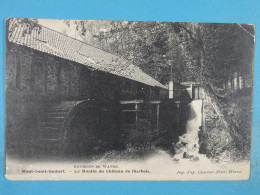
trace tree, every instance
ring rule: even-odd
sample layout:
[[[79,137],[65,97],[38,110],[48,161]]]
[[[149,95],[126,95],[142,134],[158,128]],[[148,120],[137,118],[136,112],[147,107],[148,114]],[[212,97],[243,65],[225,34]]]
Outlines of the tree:
[[[246,110],[238,109],[239,101],[233,107],[232,111],[227,111],[227,106],[232,106],[228,100],[231,91],[223,88],[223,84],[233,81],[235,74],[239,83],[240,75],[244,83],[248,83],[247,88],[252,89],[252,74],[254,35],[254,30],[252,26],[235,24],[209,24],[189,23],[127,22],[113,21],[108,31],[99,33],[95,36],[102,40],[106,40],[106,45],[104,48],[125,58],[137,65],[144,71],[153,77],[157,79],[168,73],[169,73],[169,65],[173,65],[174,78],[179,82],[187,80],[200,82],[204,88],[208,96],[210,96],[223,124],[234,140],[235,143],[251,143],[245,139],[245,135],[243,128],[248,128],[248,125],[245,126],[237,121],[240,115]],[[251,113],[247,113],[248,119],[250,122]],[[251,97],[251,92],[248,93],[249,97]]]
[[[208,96],[210,96],[220,117],[221,121],[225,126],[226,131],[230,134],[237,150],[238,151],[248,156],[250,152],[250,143],[252,91],[252,72],[254,40],[254,30],[252,26],[246,26],[244,27],[238,24],[200,24],[195,28],[191,27],[187,24],[183,24],[183,28],[189,35],[193,41],[185,44],[183,44],[183,53],[185,53],[191,64],[197,59],[196,67],[191,71],[203,86]],[[246,94],[240,92],[233,96],[234,92],[223,88],[223,84],[230,82],[234,82],[234,77],[235,75],[238,83],[241,75],[244,85],[246,82]],[[198,46],[197,50],[189,48],[195,48]]]

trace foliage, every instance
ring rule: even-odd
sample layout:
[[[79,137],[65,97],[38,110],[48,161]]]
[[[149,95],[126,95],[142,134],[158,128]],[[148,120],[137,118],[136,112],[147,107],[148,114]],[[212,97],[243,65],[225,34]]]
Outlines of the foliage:
[[[228,105],[224,108],[224,114],[230,116],[230,119],[234,127],[234,131],[230,133],[234,141],[235,145],[234,144],[235,149],[240,151],[236,153],[247,158],[248,160],[250,155],[251,141],[251,133],[252,111],[252,91],[249,91],[248,94],[241,94],[241,92],[239,92],[235,94],[231,97],[226,98],[226,104],[224,105]]]
[[[244,76],[251,73],[251,67],[252,61],[254,38],[254,30],[252,26],[236,24],[211,24],[151,22],[115,21],[95,21],[95,26],[93,21],[74,21],[76,28],[83,39],[88,42],[102,48],[107,51],[121,56],[129,60],[133,63],[137,65],[148,74],[160,81],[162,77],[170,77],[170,66],[172,66],[173,74],[173,78],[178,82],[190,80],[201,82],[210,92],[216,91],[221,91],[222,83],[227,81],[232,76],[234,72],[240,72]],[[66,21],[67,25],[71,25],[69,21]]]
[[[203,154],[206,154],[207,157],[212,158],[219,158],[223,153],[227,151],[231,151],[233,147],[233,143],[229,133],[225,130],[224,126],[217,126],[219,127],[215,127],[209,131],[200,131],[199,134],[200,142],[199,140],[200,147],[199,152]],[[221,128],[222,128],[222,130],[218,129]]]
[[[216,111],[219,116],[219,126],[213,130],[211,130],[206,138],[205,145],[206,153],[211,156],[217,156],[225,152],[229,153],[229,157],[233,159],[243,159],[241,158],[247,159],[250,152],[251,111],[252,87],[252,73],[254,37],[254,30],[252,26],[244,26],[237,24],[198,24],[196,32],[190,26],[188,32],[196,39],[198,48],[196,53],[194,49],[189,50],[189,47],[194,45],[184,45],[184,49],[192,65],[192,58],[195,62],[195,68],[190,70],[191,72],[203,86],[208,96],[211,97],[212,103],[215,107]],[[229,90],[223,89],[223,84],[231,81],[235,74],[241,76],[247,85],[242,91],[238,90],[236,94],[235,94]],[[222,143],[221,136],[228,139],[227,143]],[[243,91],[248,92],[241,97]],[[242,122],[239,122],[244,119],[246,119]],[[196,58],[198,59],[196,63]]]
[[[152,144],[153,141],[156,135],[154,126],[147,120],[143,119],[139,119],[135,124],[128,125],[130,126],[126,129],[126,139],[125,144],[127,147],[128,148],[130,147],[140,149],[144,149],[151,148]]]
[[[222,111],[226,117],[228,114],[231,124],[235,130],[233,131],[225,125],[225,121],[221,118],[216,121],[216,125],[213,127],[207,127],[206,131],[199,131],[200,153],[205,153],[208,157],[215,158],[227,158],[237,161],[248,159],[250,158],[251,136],[251,129],[252,99],[249,92],[237,92],[236,94],[232,94],[232,96],[225,98],[225,106]]]
[[[222,124],[219,128],[225,130],[227,134],[231,136],[231,145],[237,143],[250,135],[250,131],[245,133],[244,128],[249,131],[250,127],[238,122],[245,112],[247,115],[248,122],[251,116],[246,107],[240,107],[239,101],[233,101],[232,104],[226,101],[230,94],[230,90],[224,90],[223,84],[229,82],[236,74],[242,77],[244,82],[249,84],[246,88],[252,88],[252,74],[254,35],[254,30],[253,26],[236,24],[216,24],[182,23],[141,22],[140,22],[110,21],[105,24],[104,31],[96,32],[94,36],[105,50],[122,56],[137,65],[144,71],[156,79],[162,81],[169,78],[170,74],[170,66],[172,66],[173,76],[175,82],[188,81],[196,81],[201,83],[207,95],[211,98],[219,116]],[[244,105],[250,106],[250,100]],[[212,139],[210,143],[214,145],[215,141]],[[233,109],[237,113],[230,114]],[[249,100],[252,93],[248,93]],[[84,22],[79,25],[85,26]],[[210,147],[208,150],[214,151]],[[227,111],[228,106],[231,110]],[[216,135],[219,135],[216,129]]]

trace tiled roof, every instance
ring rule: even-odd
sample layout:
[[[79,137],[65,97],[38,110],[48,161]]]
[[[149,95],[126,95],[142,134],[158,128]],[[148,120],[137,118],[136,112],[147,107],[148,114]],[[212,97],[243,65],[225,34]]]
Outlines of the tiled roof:
[[[128,61],[117,56],[75,39],[45,27],[42,27],[40,31],[34,30],[29,34],[27,33],[23,33],[25,28],[25,24],[19,24],[13,31],[8,38],[10,42],[25,46],[43,52],[79,63],[98,70],[106,72],[123,77],[143,83],[147,85],[160,87],[165,88],[166,87],[145,73],[140,69],[136,66],[132,64]]]

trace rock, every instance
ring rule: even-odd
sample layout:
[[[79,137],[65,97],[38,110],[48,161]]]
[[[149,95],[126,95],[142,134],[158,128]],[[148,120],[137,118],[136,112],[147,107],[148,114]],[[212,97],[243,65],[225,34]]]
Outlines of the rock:
[[[198,161],[199,161],[199,157],[198,157],[194,155],[188,155],[187,152],[184,152],[183,154],[183,158],[185,158],[190,159],[190,160],[195,162]]]
[[[183,144],[180,142],[179,142],[175,144],[175,149],[179,149],[183,147]]]
[[[195,156],[192,155],[192,159],[191,157],[190,160],[195,162],[198,161],[199,161],[199,157]]]
[[[175,162],[179,162],[179,159],[175,158],[173,158],[171,159]]]

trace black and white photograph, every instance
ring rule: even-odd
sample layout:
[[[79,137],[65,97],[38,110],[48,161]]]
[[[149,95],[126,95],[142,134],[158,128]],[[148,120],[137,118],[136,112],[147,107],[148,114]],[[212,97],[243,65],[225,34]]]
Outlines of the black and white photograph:
[[[252,24],[142,21],[82,20],[53,19],[9,18],[5,23],[5,177],[11,180],[245,180],[249,179],[250,167],[252,111],[253,74],[255,35],[255,28]]]

